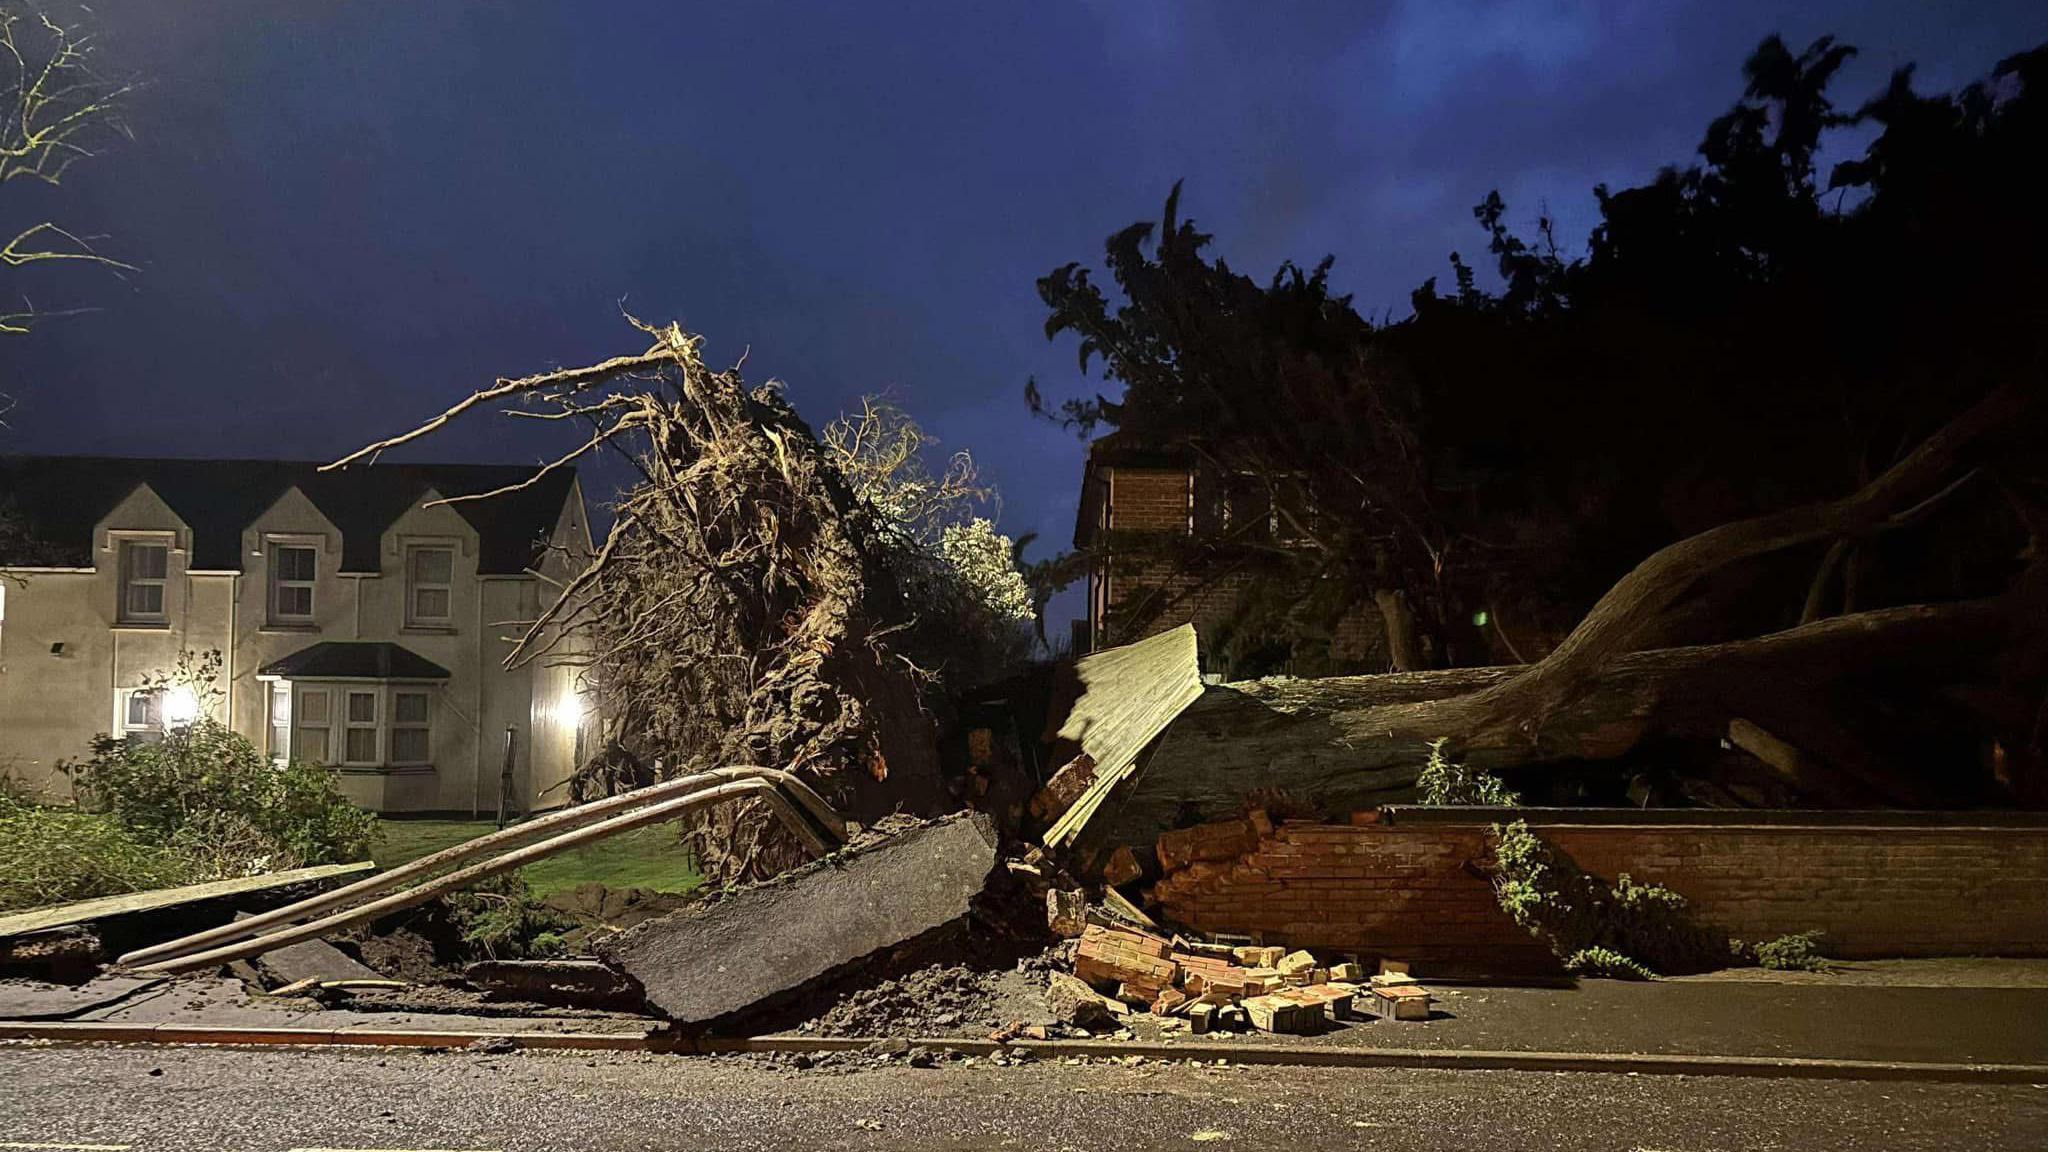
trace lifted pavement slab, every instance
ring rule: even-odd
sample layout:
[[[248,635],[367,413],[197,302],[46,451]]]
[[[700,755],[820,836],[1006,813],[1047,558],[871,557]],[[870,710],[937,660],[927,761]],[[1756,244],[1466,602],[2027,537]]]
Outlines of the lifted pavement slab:
[[[649,1005],[681,1025],[705,1025],[795,994],[814,982],[965,918],[996,867],[998,838],[985,816],[963,813],[916,827],[871,845],[848,849],[772,880],[734,890],[713,900],[636,926],[597,946],[601,958],[639,981]]]

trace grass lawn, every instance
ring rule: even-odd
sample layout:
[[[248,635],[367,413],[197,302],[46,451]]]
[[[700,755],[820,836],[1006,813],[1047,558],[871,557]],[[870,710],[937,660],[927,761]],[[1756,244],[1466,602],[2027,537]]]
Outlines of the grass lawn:
[[[686,892],[695,889],[701,880],[673,825],[657,825],[636,830],[540,861],[521,870],[536,895],[543,896],[593,881],[615,888],[639,887],[668,892]],[[496,830],[493,821],[386,819],[378,821],[384,835],[372,854],[379,867],[392,867]]]

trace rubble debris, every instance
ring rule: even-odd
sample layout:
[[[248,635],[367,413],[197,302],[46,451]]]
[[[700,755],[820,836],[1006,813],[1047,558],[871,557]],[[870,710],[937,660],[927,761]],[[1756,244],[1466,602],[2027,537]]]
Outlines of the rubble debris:
[[[1046,894],[1048,927],[1054,935],[1066,939],[1079,937],[1087,926],[1088,901],[1085,891],[1079,889],[1071,890],[1049,889]]]
[[[1251,968],[1276,968],[1286,953],[1286,949],[1280,947],[1254,946],[1246,946],[1235,949],[1235,958],[1240,965]]]
[[[68,984],[78,984],[89,980],[98,970],[104,957],[101,939],[90,927],[66,926],[0,939],[0,975],[30,977]]]
[[[1156,932],[1160,927],[1155,920],[1127,898],[1113,888],[1109,888],[1104,891],[1103,905],[1112,916],[1143,929]]]
[[[1121,888],[1144,878],[1144,871],[1132,849],[1127,845],[1119,845],[1110,855],[1104,866],[1102,874],[1103,883],[1110,889]]]
[[[1084,752],[1060,768],[1032,798],[1029,803],[1029,812],[1039,821],[1049,823],[1058,819],[1095,781],[1095,761]]]
[[[1057,1023],[1059,1015],[1046,999],[1036,971],[979,968],[961,964],[933,964],[849,990],[797,1030],[824,1036],[879,1036],[904,1033],[920,1036],[971,1036],[1002,1023]]]
[[[1111,1027],[1116,1016],[1111,1007],[1127,1008],[1103,996],[1078,977],[1064,973],[1053,973],[1049,979],[1045,995],[1046,1005],[1059,1022],[1085,1029],[1093,1030]]]
[[[1179,975],[1179,966],[1169,959],[1170,945],[1166,940],[1141,932],[1105,928],[1091,924],[1083,933],[1076,951],[1075,975],[1098,988],[1110,985],[1118,986],[1117,996],[1128,1003],[1134,998],[1148,1004],[1162,991],[1175,985]]]
[[[585,959],[544,959],[540,960],[482,960],[467,965],[462,972],[465,980],[491,999],[624,1011],[640,1007],[644,997],[636,981],[600,961]]]
[[[1276,993],[1248,998],[1240,1003],[1253,1027],[1263,1031],[1287,1034],[1309,1034],[1324,1026],[1325,1014],[1318,1005],[1293,999]]]
[[[1427,1020],[1435,1000],[1425,988],[1414,984],[1374,984],[1368,994],[1359,999],[1368,1014],[1381,1018],[1404,1021]]]
[[[963,813],[914,827],[876,842],[853,847],[767,881],[735,888],[692,907],[646,922],[597,944],[598,957],[641,983],[648,1005],[682,1025],[704,1025],[797,992],[839,969],[963,919],[997,867],[997,836],[986,815]]]
[[[1230,944],[1177,933],[1169,939],[1150,932],[1091,921],[1073,948],[1073,978],[1056,977],[1067,996],[1080,1000],[1075,984],[1115,997],[1112,1003],[1150,1014],[1164,1030],[1188,1029],[1202,1035],[1247,1027],[1278,1033],[1308,1033],[1362,1018],[1409,1020],[1428,1019],[1431,995],[1406,974],[1376,975],[1366,982],[1364,965],[1351,958],[1330,962],[1306,950],[1289,950],[1280,945]]]

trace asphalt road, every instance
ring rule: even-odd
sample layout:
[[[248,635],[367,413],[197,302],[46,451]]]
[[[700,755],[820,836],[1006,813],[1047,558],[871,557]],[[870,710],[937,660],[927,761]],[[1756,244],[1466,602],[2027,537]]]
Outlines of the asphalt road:
[[[2048,1087],[1529,1073],[1037,1064],[1020,1067],[864,1067],[848,1071],[791,1071],[748,1060],[619,1054],[519,1053],[498,1056],[402,1051],[68,1047],[0,1044],[0,1148],[289,1149],[579,1149],[1069,1149],[1116,1152],[1204,1147],[1312,1149],[1587,1149],[1671,1152],[1783,1149],[2039,1149],[2048,1145]]]

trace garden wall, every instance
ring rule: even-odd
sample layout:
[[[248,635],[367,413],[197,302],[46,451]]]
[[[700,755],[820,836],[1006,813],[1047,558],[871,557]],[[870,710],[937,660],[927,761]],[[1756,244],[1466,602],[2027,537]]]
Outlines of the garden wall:
[[[1701,920],[1749,942],[1815,928],[1823,930],[1828,954],[1844,958],[1950,955],[2048,956],[2048,821],[2013,814],[1617,812],[1612,810],[1396,809],[1363,814],[1349,825],[1267,821],[1261,815],[1167,834],[1158,847],[1165,874],[1153,890],[1162,912],[1173,922],[1199,931],[1264,935],[1293,946],[1413,960],[1420,971],[1509,973],[1555,969],[1554,960],[1499,910],[1484,871],[1492,825],[1518,818],[1592,874],[1666,885],[1684,895]]]

